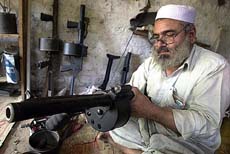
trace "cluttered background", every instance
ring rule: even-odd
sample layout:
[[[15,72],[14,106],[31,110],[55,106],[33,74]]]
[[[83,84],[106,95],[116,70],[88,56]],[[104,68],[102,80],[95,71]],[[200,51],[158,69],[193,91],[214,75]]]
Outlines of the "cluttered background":
[[[13,34],[9,36],[1,35],[0,39],[0,51],[1,55],[0,74],[0,109],[7,102],[8,96],[15,101],[20,100],[22,95],[27,95],[24,97],[43,97],[61,95],[70,95],[86,93],[95,87],[103,89],[108,89],[113,86],[123,84],[129,81],[131,75],[143,61],[146,58],[151,55],[151,46],[148,40],[148,31],[152,29],[152,25],[155,13],[160,6],[170,3],[179,4],[187,4],[193,6],[197,11],[196,23],[197,33],[197,44],[221,54],[230,61],[229,47],[230,33],[230,0],[188,0],[184,1],[178,0],[171,1],[167,0],[99,0],[95,1],[91,0],[30,0],[23,6],[26,10],[21,12],[24,18],[20,17],[20,11],[24,2],[23,0],[1,0],[1,12],[6,13],[11,13],[15,15],[15,27],[12,28]],[[3,136],[0,141],[3,143],[12,126],[1,122],[0,128]],[[20,54],[22,47],[20,43],[22,35],[25,43],[22,49],[26,48],[24,55]],[[7,33],[5,27],[0,27],[0,33]],[[20,138],[21,133],[16,133],[17,143]],[[76,145],[73,139],[69,145]],[[13,65],[7,65],[9,60]],[[14,33],[19,34],[14,37]],[[25,18],[27,22],[23,22]],[[23,76],[19,74],[23,72]]]

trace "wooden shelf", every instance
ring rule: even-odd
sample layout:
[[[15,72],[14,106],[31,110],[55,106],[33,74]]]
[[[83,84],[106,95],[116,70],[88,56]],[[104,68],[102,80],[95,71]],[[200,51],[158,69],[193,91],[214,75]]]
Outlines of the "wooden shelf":
[[[0,38],[15,38],[15,39],[19,38],[19,34],[0,34]]]
[[[25,90],[26,84],[25,86],[26,81],[26,77],[25,75],[26,69],[25,71],[26,65],[26,60],[27,42],[27,26],[28,20],[27,22],[28,15],[27,17],[28,9],[27,11],[28,4],[28,0],[18,0],[18,14],[17,21],[18,19],[18,24],[17,31],[18,29],[18,34],[0,34],[0,39],[15,39],[11,41],[15,41],[19,43],[17,45],[19,49],[19,53],[20,73],[20,82],[17,84],[21,86],[20,87],[21,97],[23,100],[25,97]],[[6,81],[6,78],[2,77],[0,77],[0,83],[2,83]],[[1,100],[3,98],[1,97],[0,97]]]
[[[19,102],[23,100],[22,97],[22,95],[18,95],[20,96],[1,96],[1,100],[0,103],[8,103]]]
[[[5,82],[7,81],[6,77],[0,77],[0,83]]]

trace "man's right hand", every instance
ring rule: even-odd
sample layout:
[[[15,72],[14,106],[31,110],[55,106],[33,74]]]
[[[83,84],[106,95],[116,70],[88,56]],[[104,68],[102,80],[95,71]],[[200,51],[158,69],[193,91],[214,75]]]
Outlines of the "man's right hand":
[[[131,112],[132,116],[138,117],[141,118],[141,117],[144,118],[148,118],[148,116],[149,112],[153,112],[150,110],[152,109],[154,105],[147,96],[146,96],[140,92],[138,88],[134,87],[132,87],[132,90],[135,95],[131,101],[130,106],[131,104]]]

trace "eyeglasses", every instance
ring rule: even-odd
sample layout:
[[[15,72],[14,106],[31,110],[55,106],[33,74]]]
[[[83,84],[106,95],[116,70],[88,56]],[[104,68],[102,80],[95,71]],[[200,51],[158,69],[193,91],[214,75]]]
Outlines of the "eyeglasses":
[[[171,44],[175,42],[175,38],[183,31],[185,30],[185,28],[189,25],[185,25],[179,32],[177,32],[173,30],[171,30],[165,31],[159,34],[152,34],[149,39],[150,43],[154,44],[158,42],[159,41],[161,41],[166,44]],[[161,39],[160,37],[161,34]]]

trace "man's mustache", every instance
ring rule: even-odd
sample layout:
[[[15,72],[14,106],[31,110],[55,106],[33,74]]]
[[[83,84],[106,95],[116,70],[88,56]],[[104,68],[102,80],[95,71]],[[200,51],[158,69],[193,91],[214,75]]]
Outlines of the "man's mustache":
[[[159,48],[155,51],[158,53],[163,52],[161,51],[166,52],[170,52],[170,50],[166,47],[164,46]]]

